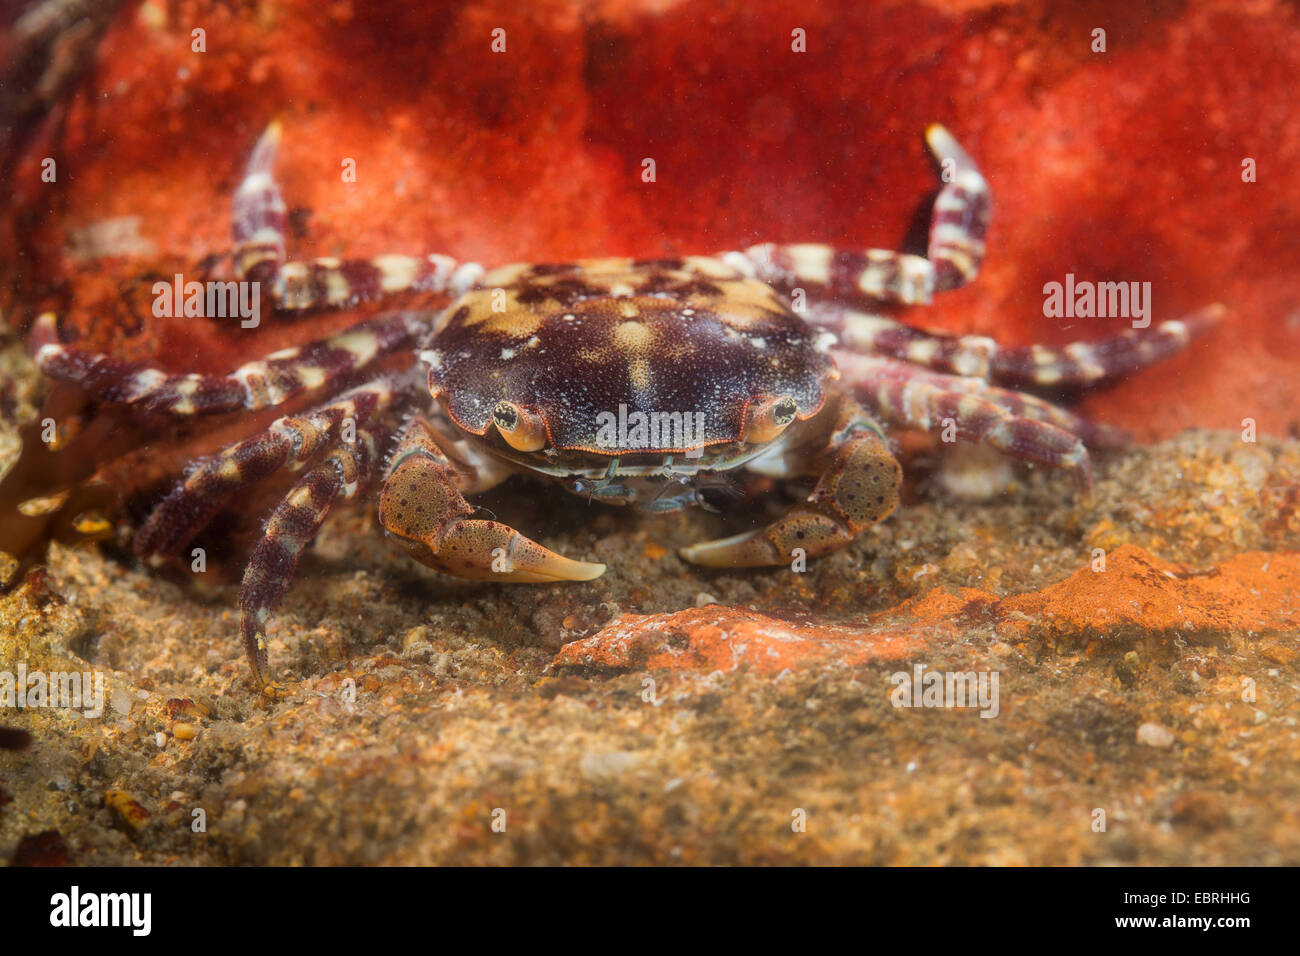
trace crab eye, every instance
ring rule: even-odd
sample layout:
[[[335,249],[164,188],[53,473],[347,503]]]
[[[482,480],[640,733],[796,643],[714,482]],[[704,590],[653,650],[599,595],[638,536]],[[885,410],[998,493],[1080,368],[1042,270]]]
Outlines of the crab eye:
[[[797,413],[797,405],[793,398],[785,397],[777,401],[773,406],[773,418],[776,425],[783,428],[793,422]]]
[[[511,402],[503,400],[494,405],[492,416],[493,423],[506,442],[518,451],[538,451],[547,444],[547,433],[543,419],[538,415]]]
[[[497,403],[493,410],[492,416],[495,424],[502,432],[512,432],[516,430],[521,419],[518,408],[513,403],[502,401]]]
[[[746,415],[745,440],[752,443],[763,443],[773,440],[797,418],[798,405],[791,396],[777,397],[757,400],[750,405]]]

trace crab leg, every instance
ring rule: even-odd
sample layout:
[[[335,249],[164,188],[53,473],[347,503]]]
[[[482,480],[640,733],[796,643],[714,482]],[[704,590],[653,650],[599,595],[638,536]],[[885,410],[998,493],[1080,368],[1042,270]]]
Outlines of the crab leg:
[[[880,315],[832,303],[817,303],[803,316],[810,325],[834,333],[844,348],[868,354],[896,358],[924,368],[965,376],[987,379],[990,375],[992,358],[998,351],[998,344],[991,338],[975,335],[959,335],[925,331]]]
[[[379,516],[381,524],[398,538],[414,559],[441,572],[462,578],[527,583],[592,580],[604,573],[606,565],[573,560],[548,550],[507,525],[496,521],[469,518],[476,510],[468,504],[456,486],[466,481],[437,443],[434,432],[423,419],[414,419],[391,459],[380,498]]]
[[[1065,388],[1086,387],[1121,376],[1181,352],[1193,337],[1211,328],[1220,321],[1226,312],[1224,305],[1216,303],[1174,320],[1164,322],[1146,329],[1129,329],[1110,337],[1092,342],[1078,342],[1058,347],[1032,346],[1001,349],[992,356],[990,372],[993,381],[1013,386],[1031,386]]]
[[[285,467],[297,468],[338,440],[346,421],[351,420],[355,429],[363,427],[394,400],[395,392],[390,382],[378,380],[351,390],[328,404],[296,417],[288,416],[276,420],[264,432],[229,446],[189,474],[154,510],[134,538],[135,554],[155,565],[175,555],[191,541],[231,497]]]
[[[248,363],[225,376],[169,373],[144,365],[57,344],[54,317],[44,314],[33,329],[32,342],[39,369],[50,378],[82,388],[99,400],[178,417],[223,413],[237,410],[256,411],[281,404],[298,395],[331,383],[387,354],[413,344],[422,326],[413,314],[397,313],[365,321],[341,333],[304,346],[282,350],[260,360]]]
[[[371,477],[382,433],[368,428],[359,428],[354,442],[340,444],[332,449],[321,462],[308,470],[276,508],[267,522],[262,537],[249,558],[240,592],[241,632],[245,649],[256,680],[263,685],[268,662],[264,636],[266,622],[280,603],[291,581],[303,551],[314,538],[340,493],[346,499],[352,499]]]
[[[888,516],[898,505],[902,471],[889,449],[878,424],[852,399],[844,398],[828,446],[831,457],[810,497],[767,527],[680,549],[681,558],[696,564],[725,567],[775,566],[789,563],[799,556],[816,557],[844,548],[865,530]]]
[[[286,207],[272,174],[281,136],[280,123],[272,123],[259,139],[233,201],[234,268],[237,279],[259,282],[266,286],[277,309],[287,311],[350,306],[391,293],[410,291],[459,294],[472,287],[483,273],[482,267],[436,254],[422,258],[389,254],[368,259],[318,258],[304,262],[285,262]]]
[[[811,297],[917,304],[929,303],[934,293],[957,288],[976,278],[984,255],[990,203],[989,187],[972,159],[942,126],[932,125],[926,131],[927,144],[942,170],[944,181],[933,206],[926,257],[879,249],[849,250],[823,244],[762,244],[725,256],[726,260],[787,293],[803,287]]]
[[[1043,400],[990,386],[981,380],[918,371],[915,367],[890,359],[835,352],[844,377],[861,401],[885,422],[903,427],[937,431],[952,428],[954,438],[983,442],[1014,457],[1072,472],[1085,494],[1091,496],[1092,472],[1086,444],[1102,447],[1121,447],[1127,438],[1121,431],[1092,423]]]
[[[1011,386],[1071,388],[1085,387],[1125,375],[1139,368],[1180,352],[1192,338],[1211,327],[1223,316],[1223,306],[1215,304],[1180,318],[1143,329],[1130,329],[1107,338],[1058,346],[999,347],[995,341],[984,336],[947,334],[916,329],[880,315],[831,304],[817,304],[805,318],[811,324],[835,333],[846,349],[899,359],[928,369],[984,379]]]

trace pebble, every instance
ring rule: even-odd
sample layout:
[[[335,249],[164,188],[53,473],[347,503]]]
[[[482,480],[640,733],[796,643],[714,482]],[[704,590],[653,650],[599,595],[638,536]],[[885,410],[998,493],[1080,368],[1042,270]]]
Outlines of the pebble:
[[[132,698],[129,692],[122,688],[113,688],[110,694],[110,704],[114,711],[120,715],[126,715],[130,713],[132,705]]]
[[[421,625],[409,629],[402,637],[402,648],[404,652],[408,652],[423,645],[430,645],[432,632],[427,626]]]
[[[105,803],[116,825],[124,831],[133,836],[140,832],[148,823],[151,815],[131,793],[117,789],[110,789],[105,794]]]
[[[1156,748],[1167,748],[1173,745],[1175,739],[1173,733],[1167,728],[1159,724],[1151,722],[1145,722],[1138,728],[1136,736],[1137,743]]]
[[[608,751],[604,752],[586,752],[580,760],[579,769],[583,775],[592,781],[609,781],[618,779],[641,763],[641,759],[637,754],[624,751]]]

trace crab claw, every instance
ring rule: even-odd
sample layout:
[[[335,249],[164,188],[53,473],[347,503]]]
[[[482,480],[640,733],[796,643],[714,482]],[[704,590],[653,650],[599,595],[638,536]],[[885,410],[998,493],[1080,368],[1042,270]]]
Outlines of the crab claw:
[[[858,535],[890,514],[898,506],[901,470],[876,426],[856,402],[845,399],[830,443],[831,459],[810,497],[764,528],[680,549],[681,558],[695,564],[717,567],[775,566],[830,553],[850,544]]]
[[[547,549],[505,524],[490,520],[456,519],[444,528],[440,535],[430,535],[419,542],[405,541],[408,551],[420,562],[444,572],[462,578],[520,583],[547,583],[561,581],[589,581],[601,576],[607,568],[604,564],[574,560]]]
[[[379,522],[399,539],[415,560],[453,576],[467,579],[522,583],[593,580],[604,573],[606,565],[571,559],[549,550],[500,521],[470,518],[474,511],[455,486],[456,470],[427,427],[416,427],[394,454],[380,498]]]
[[[803,549],[805,556],[815,557],[846,546],[855,537],[843,525],[831,518],[806,508],[799,508],[779,519],[770,526],[682,548],[678,554],[689,563],[710,567],[763,567],[789,563],[798,556],[797,549]]]

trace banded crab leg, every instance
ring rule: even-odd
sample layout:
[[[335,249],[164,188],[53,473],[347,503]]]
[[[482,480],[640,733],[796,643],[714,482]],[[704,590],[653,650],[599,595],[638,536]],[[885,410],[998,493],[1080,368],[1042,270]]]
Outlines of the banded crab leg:
[[[267,522],[262,536],[249,558],[242,581],[240,597],[242,641],[254,676],[260,687],[265,685],[268,657],[264,638],[267,622],[280,603],[291,582],[303,551],[315,537],[339,495],[346,499],[354,498],[367,484],[373,475],[377,453],[387,432],[367,427],[358,427],[354,441],[340,443],[333,447],[318,464],[309,469],[277,506]]]
[[[817,243],[757,245],[722,256],[727,262],[789,295],[795,288],[805,289],[810,298],[863,300],[911,305],[929,303],[935,293],[957,288],[975,279],[983,259],[990,207],[990,189],[973,160],[943,126],[931,125],[925,133],[929,149],[940,166],[944,181],[933,206],[926,257],[880,249],[852,250]]]
[[[476,510],[466,502],[459,488],[472,483],[482,488],[483,481],[469,479],[440,448],[434,431],[422,417],[413,419],[391,459],[380,496],[379,516],[381,524],[396,536],[415,560],[444,573],[461,578],[526,583],[592,580],[605,572],[605,565],[574,560],[554,553],[498,521],[469,518]]]
[[[1107,338],[1055,346],[1000,347],[993,339],[984,336],[948,334],[914,328],[886,317],[843,306],[818,303],[804,317],[809,324],[834,333],[846,349],[902,360],[931,370],[982,379],[1013,387],[1082,388],[1112,380],[1180,352],[1193,338],[1213,327],[1223,316],[1226,308],[1216,303],[1179,318],[1142,329],[1129,329]]]
[[[1102,448],[1122,447],[1128,439],[1122,431],[1094,423],[1039,398],[995,387],[979,379],[921,371],[912,365],[891,359],[834,351],[844,378],[867,408],[888,424],[935,432],[951,426],[957,439],[981,442],[1020,459],[1072,472],[1085,495],[1091,496],[1092,474],[1087,445]]]
[[[254,411],[276,406],[312,389],[328,385],[386,355],[415,344],[425,326],[415,313],[394,313],[362,322],[339,334],[299,347],[286,349],[246,364],[227,375],[172,374],[137,362],[128,362],[57,343],[53,315],[41,316],[32,332],[32,345],[39,370],[53,380],[77,386],[98,400],[173,417],[226,413],[237,410]]]
[[[683,559],[699,565],[723,567],[775,566],[792,562],[801,548],[805,557],[816,557],[844,548],[868,528],[887,517],[900,503],[901,468],[891,452],[878,423],[852,398],[842,398],[827,445],[829,458],[811,495],[768,526],[734,536],[685,547],[679,553]]]
[[[234,268],[237,279],[259,282],[267,289],[277,310],[286,311],[347,307],[391,293],[419,291],[457,295],[473,287],[485,271],[475,263],[460,263],[448,256],[434,254],[423,258],[400,255],[383,255],[368,259],[318,258],[302,262],[286,261],[287,209],[272,173],[281,138],[280,123],[272,123],[257,142],[233,201]]]
[[[259,434],[229,446],[194,470],[154,509],[136,534],[132,545],[138,557],[157,565],[178,554],[232,497],[282,469],[301,467],[317,454],[334,446],[345,432],[345,422],[352,421],[354,430],[363,429],[399,397],[398,390],[385,378],[354,388],[328,403],[299,416],[281,417]]]
[[[1078,342],[1059,347],[1031,346],[1003,349],[992,356],[991,377],[994,381],[1011,386],[1066,387],[1086,387],[1122,376],[1145,366],[1172,356],[1183,350],[1192,338],[1214,327],[1227,312],[1222,304],[1216,303],[1177,319],[1164,322],[1146,329],[1128,329],[1116,335],[1094,342]]]
[[[86,422],[84,430],[67,442],[48,443],[43,428],[34,423],[20,430],[23,447],[17,463],[0,481],[0,547],[19,558],[23,568],[36,558],[50,533],[69,533],[77,514],[77,495],[68,500],[68,514],[60,508],[36,516],[18,512],[26,500],[75,488],[106,462],[119,458],[156,436],[158,416],[175,420],[240,411],[254,412],[278,406],[308,392],[330,386],[388,354],[415,345],[425,326],[415,314],[394,314],[365,321],[340,334],[248,363],[226,376],[172,374],[141,363],[131,363],[57,343],[56,319],[47,313],[33,327],[31,343],[39,369],[50,378],[85,394],[54,391],[42,414],[56,421],[81,415],[86,398],[122,409],[130,418],[111,414],[97,415]],[[0,588],[10,588],[18,578],[12,575]]]

